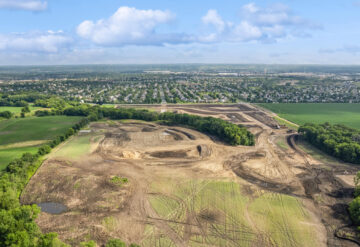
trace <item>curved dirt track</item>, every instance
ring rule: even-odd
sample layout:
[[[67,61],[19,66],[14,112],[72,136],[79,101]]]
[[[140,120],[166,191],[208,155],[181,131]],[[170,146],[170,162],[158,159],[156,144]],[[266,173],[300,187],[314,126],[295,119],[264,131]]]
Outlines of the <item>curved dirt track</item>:
[[[186,128],[161,126],[151,123],[131,122],[92,123],[91,128],[93,137],[91,152],[76,159],[52,156],[45,162],[29,183],[21,199],[23,203],[58,202],[65,204],[69,209],[65,214],[53,215],[42,213],[37,221],[44,232],[57,231],[61,238],[74,246],[88,236],[103,245],[109,238],[120,238],[128,242],[140,243],[144,246],[219,246],[224,240],[227,246],[277,246],[277,239],[259,223],[258,214],[254,215],[252,203],[265,193],[272,193],[282,209],[286,208],[281,195],[290,195],[301,203],[309,216],[309,222],[305,222],[316,234],[317,246],[354,246],[351,242],[334,238],[334,227],[346,224],[346,219],[337,219],[335,213],[343,213],[344,207],[337,205],[347,203],[352,188],[348,188],[335,176],[344,173],[351,175],[357,170],[345,164],[341,166],[322,163],[311,158],[297,146],[293,136],[284,129],[277,129],[272,122],[259,122],[269,120],[250,105],[202,106],[172,106],[164,109],[202,115],[209,111],[213,117],[217,117],[247,126],[256,135],[257,141],[255,147],[232,147],[214,141],[211,137]],[[229,216],[228,211],[208,205],[198,210],[199,198],[205,198],[207,192],[213,185],[213,181],[228,181],[231,187],[241,185],[241,193],[250,199],[242,206],[241,217]],[[283,246],[304,246],[291,229],[288,213],[284,209],[281,213],[283,223],[277,230],[290,240]],[[112,176],[128,177],[129,183],[119,188],[109,182]],[[287,149],[280,148],[276,143],[279,138],[287,139],[289,144]],[[223,194],[219,193],[215,198],[221,198]],[[164,110],[161,105],[156,110]],[[229,201],[225,206],[233,202]]]

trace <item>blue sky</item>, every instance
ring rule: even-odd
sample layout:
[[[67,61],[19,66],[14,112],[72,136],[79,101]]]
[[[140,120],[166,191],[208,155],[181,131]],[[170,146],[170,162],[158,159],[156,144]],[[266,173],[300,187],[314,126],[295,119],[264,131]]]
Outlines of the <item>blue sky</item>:
[[[257,63],[280,64],[288,63],[295,64],[360,64],[360,1],[352,0],[290,0],[284,1],[204,0],[184,0],[180,1],[160,0],[46,0],[0,0],[0,65],[57,64],[109,64],[140,63]]]

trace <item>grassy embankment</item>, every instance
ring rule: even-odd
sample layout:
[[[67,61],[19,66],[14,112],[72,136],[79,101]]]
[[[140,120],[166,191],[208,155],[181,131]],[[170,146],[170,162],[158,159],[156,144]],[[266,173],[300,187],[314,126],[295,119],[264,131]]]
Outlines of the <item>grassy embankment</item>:
[[[50,117],[45,117],[37,118],[39,117],[16,118],[0,121],[0,170],[4,169],[9,162],[22,156],[24,152],[36,153],[39,147],[48,141],[53,139],[57,136],[62,134],[69,128],[79,121],[81,117],[52,116]]]

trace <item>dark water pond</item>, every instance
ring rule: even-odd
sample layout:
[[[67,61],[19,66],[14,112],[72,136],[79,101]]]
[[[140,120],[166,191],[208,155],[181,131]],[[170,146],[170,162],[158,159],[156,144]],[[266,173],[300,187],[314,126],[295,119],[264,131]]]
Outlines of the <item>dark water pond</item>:
[[[36,204],[41,208],[41,211],[51,214],[60,214],[66,211],[67,211],[67,207],[65,205],[58,203],[51,202],[47,202],[45,203],[40,203]]]

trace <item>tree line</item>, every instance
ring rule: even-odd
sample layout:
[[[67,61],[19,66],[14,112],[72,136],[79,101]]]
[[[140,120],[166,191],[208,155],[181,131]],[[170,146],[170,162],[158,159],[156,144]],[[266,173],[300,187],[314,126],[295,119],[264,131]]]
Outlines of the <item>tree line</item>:
[[[248,131],[245,127],[231,123],[221,119],[210,117],[204,117],[187,114],[179,114],[170,112],[160,113],[143,109],[125,108],[109,108],[82,104],[78,106],[69,107],[60,112],[57,110],[47,111],[42,110],[35,113],[38,116],[43,116],[61,114],[69,116],[86,116],[92,121],[96,121],[105,117],[113,120],[130,119],[149,121],[157,121],[160,123],[168,125],[181,125],[192,128],[198,131],[209,134],[231,145],[242,145],[251,146],[255,144],[254,135]]]
[[[64,109],[58,108],[37,111],[36,116],[60,115],[73,116],[85,116],[79,122],[67,130],[64,134],[57,137],[46,145],[39,148],[36,154],[25,153],[22,157],[9,163],[5,170],[0,173],[0,246],[27,246],[31,247],[36,246],[68,246],[59,240],[56,233],[52,233],[42,234],[35,222],[35,220],[41,210],[35,205],[21,205],[19,199],[21,193],[30,179],[41,165],[44,155],[50,153],[52,149],[76,133],[90,122],[105,118],[117,120],[124,119],[134,119],[148,121],[157,121],[164,124],[171,125],[183,125],[211,135],[215,136],[220,140],[232,145],[255,145],[254,136],[243,127],[228,122],[223,120],[210,117],[203,117],[186,114],[167,113],[159,113],[146,110],[127,108],[109,108],[80,104],[82,105],[71,106]],[[124,246],[120,240],[111,240],[107,246]],[[84,246],[92,246],[93,243],[84,243]]]
[[[21,205],[19,199],[21,193],[30,179],[41,165],[44,155],[50,153],[52,149],[67,139],[89,123],[89,119],[84,118],[71,128],[67,130],[64,134],[59,136],[47,144],[39,148],[36,154],[25,153],[22,157],[9,163],[5,170],[0,175],[0,246],[14,246],[33,247],[38,246],[42,247],[59,246],[67,246],[58,239],[56,233],[52,233],[42,234],[39,228],[35,222],[36,218],[40,212],[40,208],[35,205]]]
[[[313,145],[326,153],[343,161],[352,163],[356,164],[360,164],[360,131],[347,127],[343,125],[332,125],[328,123],[320,124],[308,124],[310,123],[300,126],[299,132],[305,140],[309,142]]]
[[[349,213],[353,223],[354,224],[357,226],[359,232],[360,230],[360,172],[358,172],[355,177],[354,179],[355,187],[354,199],[350,202],[349,207]]]
[[[36,100],[48,98],[50,97],[39,94],[32,94],[26,93],[28,94],[0,94],[0,106],[7,106],[20,107],[24,107],[28,105],[30,103],[34,103]]]
[[[76,133],[90,122],[90,119],[85,117],[66,131],[63,135],[59,135],[51,141],[39,148],[37,154],[26,153],[20,158],[10,162],[4,171],[0,175],[0,246],[43,247],[70,247],[58,239],[57,233],[51,233],[43,234],[37,225],[35,220],[40,212],[40,208],[36,205],[21,205],[19,199],[22,192],[26,185],[42,163],[44,155],[49,154],[51,150],[63,142]],[[126,247],[127,245],[119,239],[110,239],[106,245],[110,247]],[[92,240],[87,242],[82,242],[80,246],[96,247],[96,243]],[[140,247],[136,244],[132,244],[128,247]]]

